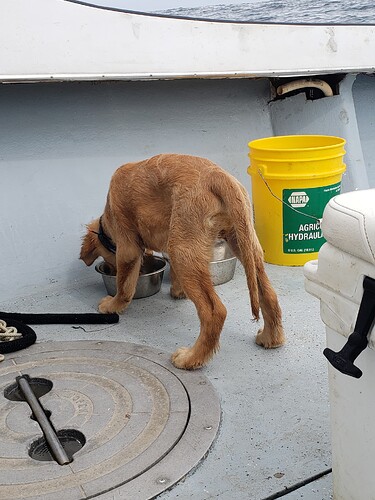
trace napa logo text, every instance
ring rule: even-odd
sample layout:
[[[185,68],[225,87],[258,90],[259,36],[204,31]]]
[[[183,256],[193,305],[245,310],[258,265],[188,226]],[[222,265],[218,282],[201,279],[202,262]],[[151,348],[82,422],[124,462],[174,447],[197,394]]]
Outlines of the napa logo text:
[[[289,197],[288,201],[292,207],[297,208],[301,208],[306,206],[309,201],[309,197],[306,192],[301,191],[303,192],[292,192]]]

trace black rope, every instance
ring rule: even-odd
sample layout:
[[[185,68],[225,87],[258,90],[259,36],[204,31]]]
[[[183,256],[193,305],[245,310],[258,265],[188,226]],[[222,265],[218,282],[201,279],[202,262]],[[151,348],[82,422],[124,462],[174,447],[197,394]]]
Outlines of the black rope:
[[[0,312],[0,318],[6,321],[8,327],[14,326],[18,332],[22,334],[22,337],[9,341],[0,342],[0,353],[5,354],[17,351],[25,348],[35,343],[37,337],[35,331],[25,323],[34,324],[68,324],[72,323],[79,324],[110,324],[119,322],[119,317],[117,313],[109,314],[85,313],[18,313]]]
[[[1,312],[0,310],[0,319],[8,320],[9,319],[24,322],[30,324],[68,324],[72,323],[79,324],[110,324],[119,322],[119,316],[115,313],[110,314],[88,313],[15,313]]]

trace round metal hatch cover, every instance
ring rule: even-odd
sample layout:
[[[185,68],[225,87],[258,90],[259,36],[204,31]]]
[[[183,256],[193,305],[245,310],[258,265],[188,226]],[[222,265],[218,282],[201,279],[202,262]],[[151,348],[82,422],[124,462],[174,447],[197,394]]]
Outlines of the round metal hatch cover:
[[[153,498],[176,483],[201,461],[212,444],[220,424],[220,403],[212,385],[199,371],[189,372],[175,369],[169,360],[169,355],[152,348],[120,342],[77,341],[73,342],[45,342],[7,356],[0,366],[0,498],[5,499],[71,500],[93,498],[108,499]],[[4,395],[19,375],[27,375],[32,378],[42,378],[52,382],[53,388],[39,399],[55,430],[75,429],[84,435],[86,444],[74,455],[72,463],[62,466],[53,461],[37,461],[29,456],[30,446],[43,434],[26,401],[10,401]]]

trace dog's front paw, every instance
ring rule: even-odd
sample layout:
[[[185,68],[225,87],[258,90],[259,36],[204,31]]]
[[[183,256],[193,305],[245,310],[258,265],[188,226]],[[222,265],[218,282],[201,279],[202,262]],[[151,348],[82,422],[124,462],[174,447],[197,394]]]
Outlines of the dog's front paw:
[[[172,363],[178,368],[183,369],[190,370],[199,368],[205,364],[197,359],[196,358],[193,353],[193,349],[184,347],[178,349],[172,354],[171,359]]]
[[[255,340],[257,344],[267,349],[281,347],[285,342],[285,338],[282,329],[277,331],[276,334],[272,335],[264,329],[260,329],[258,332]]]
[[[101,300],[98,307],[100,313],[106,314],[110,313],[114,313],[121,314],[124,310],[126,308],[126,304],[125,306],[120,306],[114,297],[108,295]]]

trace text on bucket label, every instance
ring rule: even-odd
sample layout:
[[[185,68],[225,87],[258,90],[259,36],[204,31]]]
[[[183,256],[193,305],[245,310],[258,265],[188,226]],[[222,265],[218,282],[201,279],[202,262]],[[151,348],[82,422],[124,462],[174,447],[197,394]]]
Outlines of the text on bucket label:
[[[340,193],[341,182],[332,185],[313,188],[283,189],[283,252],[289,254],[318,252],[325,241],[320,226],[321,220],[325,206],[332,197]]]

